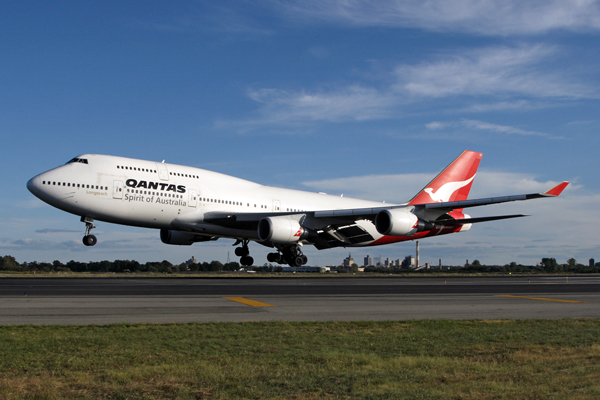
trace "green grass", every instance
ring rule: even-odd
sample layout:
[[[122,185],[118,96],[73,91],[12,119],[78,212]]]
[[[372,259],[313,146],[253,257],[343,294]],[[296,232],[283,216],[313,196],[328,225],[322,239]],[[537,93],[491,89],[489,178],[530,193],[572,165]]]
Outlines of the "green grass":
[[[600,319],[565,320],[445,321],[290,323],[281,322],[86,326],[0,326],[0,399],[61,399],[66,398],[123,399],[382,399],[600,399]]]

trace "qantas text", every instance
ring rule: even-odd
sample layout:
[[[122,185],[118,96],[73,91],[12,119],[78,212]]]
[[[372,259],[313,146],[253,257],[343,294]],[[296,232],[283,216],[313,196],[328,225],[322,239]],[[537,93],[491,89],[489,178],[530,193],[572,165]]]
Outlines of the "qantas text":
[[[150,182],[144,181],[138,181],[134,179],[129,179],[125,182],[127,186],[133,188],[139,188],[159,190],[165,191],[169,191],[181,193],[185,193],[187,188],[183,185],[177,185],[165,183]]]

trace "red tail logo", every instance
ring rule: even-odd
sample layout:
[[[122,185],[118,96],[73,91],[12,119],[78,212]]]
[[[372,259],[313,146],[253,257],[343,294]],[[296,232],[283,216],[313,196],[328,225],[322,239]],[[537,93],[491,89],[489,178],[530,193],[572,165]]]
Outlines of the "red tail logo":
[[[432,188],[428,187],[422,190],[428,194],[433,202],[448,202],[449,200],[456,191],[471,183],[476,175],[473,175],[470,179],[460,182],[448,182],[441,186],[438,190],[434,192]]]
[[[410,204],[420,204],[466,200],[483,154],[466,150],[439,174],[420,192],[408,203]]]

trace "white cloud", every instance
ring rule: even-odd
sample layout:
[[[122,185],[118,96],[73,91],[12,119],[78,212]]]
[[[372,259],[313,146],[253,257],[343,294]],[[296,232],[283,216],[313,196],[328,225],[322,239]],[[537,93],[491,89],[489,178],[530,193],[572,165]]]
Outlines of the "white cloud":
[[[425,124],[425,127],[430,130],[439,131],[445,129],[460,129],[462,130],[467,129],[481,131],[487,131],[492,133],[525,136],[535,136],[556,139],[564,139],[563,137],[551,135],[543,132],[533,131],[511,126],[495,124],[477,120],[465,119],[461,119],[460,121],[442,122],[436,121]]]
[[[431,0],[417,2],[408,0],[370,0],[304,1],[293,0],[279,2],[279,6],[289,17],[340,23],[358,26],[377,26],[401,28],[417,28],[433,31],[465,32],[488,36],[523,35],[540,34],[555,30],[586,31],[600,29],[600,7],[597,0],[552,0],[548,1],[538,0],[529,1],[507,0]]]
[[[374,88],[369,88],[356,85],[330,91],[310,92],[303,91],[297,92],[291,92],[275,89],[262,89],[249,91],[248,94],[251,99],[261,104],[263,117],[260,121],[270,123],[285,123],[291,121],[360,121],[387,118],[393,105],[395,105],[399,99],[389,93],[387,94]]]
[[[542,101],[538,99],[534,100],[526,100],[523,99],[519,100],[503,101],[479,103],[475,102],[472,104],[468,105],[457,111],[469,113],[477,113],[515,110],[520,111],[525,111],[543,109],[552,107],[556,107],[563,104],[562,102],[556,102]]]
[[[550,71],[547,66],[561,54],[558,48],[538,44],[512,47],[498,46],[460,52],[452,56],[442,55],[431,61],[413,65],[403,64],[396,67],[391,74],[380,76],[380,81],[389,83],[376,86],[373,82],[340,86],[330,89],[300,90],[283,90],[271,88],[255,89],[248,91],[249,98],[259,105],[259,117],[250,120],[234,122],[219,122],[218,126],[231,126],[241,129],[254,129],[259,126],[298,123],[309,123],[318,121],[337,122],[379,120],[399,117],[415,111],[412,107],[418,107],[436,100],[441,102],[437,107],[452,112],[482,112],[510,110],[526,110],[534,108],[552,107],[565,102],[586,98],[599,98],[598,90],[592,85],[579,82],[565,71]],[[514,129],[503,132],[516,134],[546,136],[538,132]],[[501,131],[503,127],[488,125],[486,129]],[[464,102],[472,103],[465,107]]]
[[[467,52],[432,62],[425,62],[418,65],[400,65],[396,69],[398,83],[394,85],[395,90],[409,95],[436,98],[462,95],[471,96],[502,96],[506,95],[542,98],[582,98],[597,97],[597,91],[589,86],[571,80],[556,72],[551,72],[544,68],[540,68],[541,63],[557,56],[558,48],[539,45],[524,45],[516,47],[490,47]]]

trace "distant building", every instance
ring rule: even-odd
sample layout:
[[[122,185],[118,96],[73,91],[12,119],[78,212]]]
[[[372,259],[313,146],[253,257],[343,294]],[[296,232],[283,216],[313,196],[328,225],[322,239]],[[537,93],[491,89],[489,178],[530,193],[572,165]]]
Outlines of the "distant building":
[[[351,255],[350,253],[348,257],[344,259],[343,266],[346,267],[351,267],[354,263],[354,261]]]
[[[373,264],[372,258],[368,255],[364,258],[364,267],[372,266]]]
[[[590,267],[594,267],[595,265],[595,260],[594,258],[590,258],[589,261],[589,265]]]
[[[416,267],[416,260],[414,256],[407,256],[402,263],[402,268],[407,269]]]
[[[196,264],[198,263],[197,258],[196,260],[195,256],[191,256],[193,257],[191,259],[184,262],[184,264],[190,266],[188,265]]]

